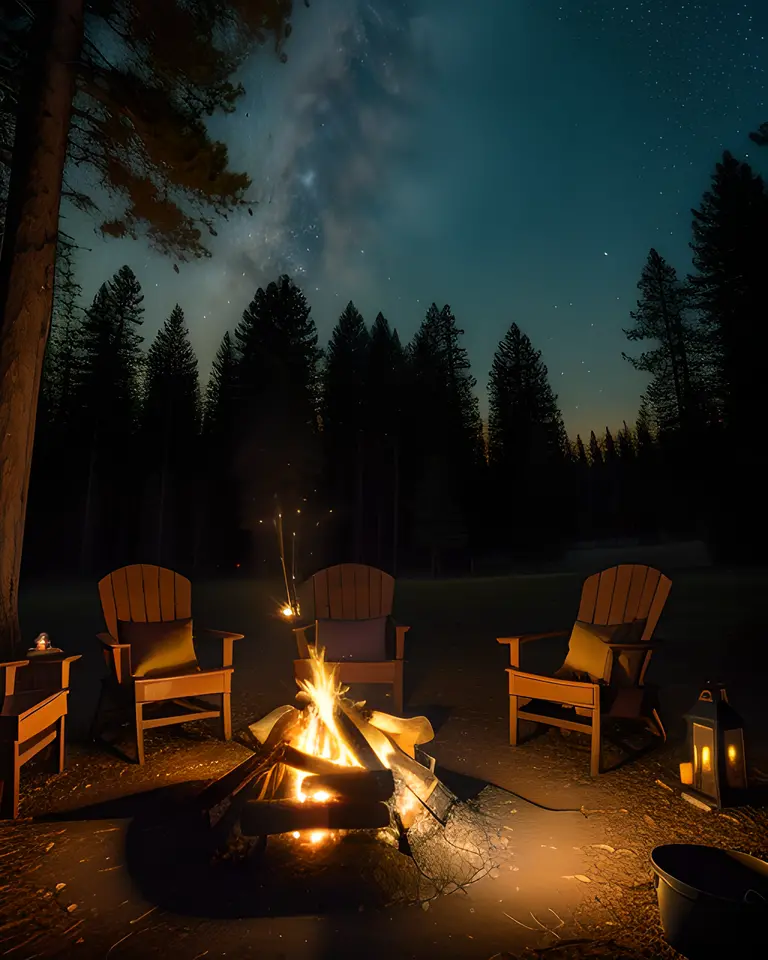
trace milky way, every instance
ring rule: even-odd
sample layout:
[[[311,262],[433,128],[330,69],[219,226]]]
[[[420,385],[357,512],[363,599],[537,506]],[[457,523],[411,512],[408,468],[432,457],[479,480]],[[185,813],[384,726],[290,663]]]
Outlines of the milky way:
[[[146,336],[151,336],[177,300],[184,307],[204,373],[223,331],[234,326],[257,286],[286,271],[306,290],[323,341],[347,301],[353,298],[370,322],[380,308],[407,340],[430,302],[450,303],[465,333],[482,400],[493,351],[511,321],[518,322],[542,351],[571,432],[603,429],[633,418],[645,380],[621,359],[637,277],[652,245],[685,273],[689,268],[690,208],[697,205],[723,147],[766,167],[746,135],[768,117],[764,101],[768,5],[762,0],[744,2],[649,0],[559,3],[554,0],[412,0],[312,0],[309,10],[297,2],[287,64],[279,64],[268,49],[258,50],[242,75],[247,92],[234,116],[214,119],[213,131],[230,145],[232,164],[253,177],[252,210],[217,226],[211,261],[182,265],[177,276],[170,263],[138,243],[94,240],[91,227],[68,221],[92,250],[82,261],[86,297],[122,263],[129,262],[146,288]]]

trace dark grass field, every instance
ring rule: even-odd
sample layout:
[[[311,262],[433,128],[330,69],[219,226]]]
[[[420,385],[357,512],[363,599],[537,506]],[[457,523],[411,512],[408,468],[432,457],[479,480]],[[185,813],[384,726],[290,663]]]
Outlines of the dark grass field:
[[[506,651],[494,642],[497,635],[570,626],[575,616],[583,576],[559,574],[432,581],[398,580],[395,615],[413,627],[407,638],[406,712],[428,714],[437,732],[431,748],[445,780],[467,797],[492,784],[508,793],[498,793],[513,858],[496,877],[421,910],[416,908],[268,918],[238,890],[236,918],[214,877],[207,912],[204,894],[188,914],[142,876],[133,836],[181,810],[186,797],[241,759],[243,747],[220,744],[203,724],[161,732],[147,739],[147,765],[140,769],[86,743],[103,669],[95,636],[102,624],[95,583],[27,583],[22,599],[22,623],[27,639],[46,629],[57,646],[84,656],[73,668],[69,769],[52,780],[31,768],[23,778],[23,815],[31,819],[0,827],[0,951],[25,960],[33,956],[126,958],[131,956],[300,958],[321,957],[452,957],[482,960],[496,952],[557,945],[558,937],[635,942],[642,956],[668,955],[661,941],[648,857],[653,845],[673,841],[717,843],[764,856],[768,853],[765,814],[755,807],[721,814],[700,813],[679,799],[674,772],[681,756],[682,714],[708,679],[725,681],[733,704],[744,716],[752,775],[761,783],[768,770],[768,645],[768,572],[707,570],[671,571],[673,588],[657,633],[661,643],[647,678],[659,686],[669,745],[590,780],[585,745],[550,731],[513,750],[507,744]],[[194,584],[194,618],[202,625],[245,632],[235,651],[234,725],[240,727],[294,696],[291,662],[296,651],[290,628],[279,616],[280,585],[245,579]],[[565,651],[558,640],[525,648],[531,669],[556,668]],[[214,662],[216,650],[201,650],[202,661]],[[609,752],[609,768],[623,759]]]

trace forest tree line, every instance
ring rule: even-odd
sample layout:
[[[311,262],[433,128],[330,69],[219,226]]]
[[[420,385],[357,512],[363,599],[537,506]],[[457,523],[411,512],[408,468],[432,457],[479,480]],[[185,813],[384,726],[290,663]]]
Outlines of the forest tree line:
[[[509,558],[554,555],[573,539],[706,535],[724,559],[746,558],[762,527],[760,477],[765,468],[761,397],[768,194],[761,176],[726,152],[693,216],[693,273],[684,279],[653,249],[639,277],[639,301],[625,333],[647,349],[625,359],[651,377],[634,424],[569,438],[540,352],[515,322],[498,345],[488,380],[489,422],[483,424],[462,331],[449,306],[432,305],[407,345],[381,313],[369,325],[350,301],[322,351],[307,299],[286,275],[258,290],[235,330],[223,336],[204,391],[181,307],[177,306],[145,350],[141,285],[128,266],[103,285],[88,308],[82,309],[71,251],[63,248],[58,260],[53,323],[40,400],[25,557],[30,570],[78,569],[95,573],[131,561],[157,562],[186,571],[276,570],[277,550],[273,520],[282,511],[289,553],[296,533],[302,567],[344,560],[370,562],[388,569],[430,567],[436,573],[468,568],[472,558],[492,552]]]

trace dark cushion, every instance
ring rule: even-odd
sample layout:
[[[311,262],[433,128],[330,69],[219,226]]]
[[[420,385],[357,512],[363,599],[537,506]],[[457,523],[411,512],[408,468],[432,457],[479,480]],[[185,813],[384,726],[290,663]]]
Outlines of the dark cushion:
[[[180,675],[199,670],[193,639],[193,623],[191,618],[154,622],[118,621],[118,639],[120,643],[130,644],[131,666],[132,677],[145,678]]]
[[[317,647],[325,649],[325,659],[329,662],[356,661],[365,662],[381,662],[392,658],[388,650],[388,618],[387,616],[362,620],[352,620],[330,619],[317,621],[316,641]]]

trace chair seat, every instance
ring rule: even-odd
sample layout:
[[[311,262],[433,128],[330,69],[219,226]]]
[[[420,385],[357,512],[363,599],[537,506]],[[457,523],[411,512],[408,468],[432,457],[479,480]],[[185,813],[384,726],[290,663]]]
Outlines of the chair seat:
[[[135,680],[148,680],[169,679],[187,676],[193,676],[202,672],[199,664],[192,667],[188,666],[181,666],[177,668],[170,668],[155,672],[151,672],[143,676],[131,678]]]
[[[67,698],[66,691],[58,691],[52,694],[41,690],[28,690],[4,697],[0,714],[0,740],[11,741],[33,735],[34,731],[28,732],[27,728],[38,728],[41,724],[47,725],[67,714]]]
[[[569,720],[573,722],[580,722],[577,718],[582,715],[579,710],[583,709],[587,717],[592,712],[584,708],[579,708],[546,700],[537,699],[528,701],[523,707],[522,703],[519,709],[519,716],[524,719],[529,714],[550,719],[554,722]]]

